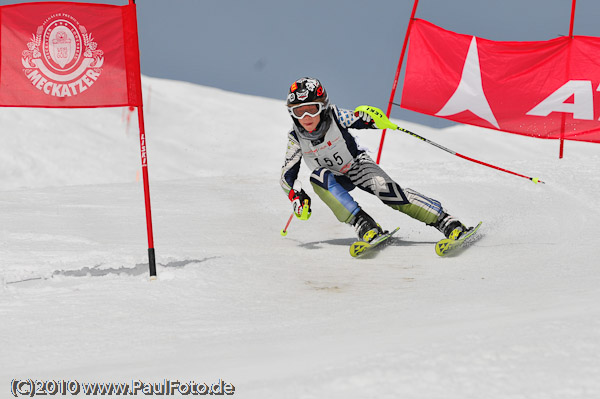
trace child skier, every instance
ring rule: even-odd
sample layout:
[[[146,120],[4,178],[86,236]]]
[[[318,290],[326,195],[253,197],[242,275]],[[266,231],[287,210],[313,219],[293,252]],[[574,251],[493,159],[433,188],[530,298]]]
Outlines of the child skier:
[[[340,221],[354,226],[360,240],[369,242],[384,232],[380,226],[362,209],[349,193],[356,187],[376,196],[385,204],[416,219],[436,228],[448,238],[458,239],[467,229],[460,221],[446,213],[439,201],[425,196],[409,188],[402,188],[377,165],[364,150],[359,148],[354,137],[349,133],[348,129],[378,129],[369,114],[361,112],[356,113],[330,105],[327,93],[319,81],[314,78],[304,77],[291,84],[287,98],[287,107],[293,122],[293,127],[288,134],[288,142],[285,162],[282,168],[280,183],[292,203],[294,213],[298,218],[306,220],[311,216],[311,199],[303,189],[294,189],[302,158],[312,171],[310,181],[315,192]]]

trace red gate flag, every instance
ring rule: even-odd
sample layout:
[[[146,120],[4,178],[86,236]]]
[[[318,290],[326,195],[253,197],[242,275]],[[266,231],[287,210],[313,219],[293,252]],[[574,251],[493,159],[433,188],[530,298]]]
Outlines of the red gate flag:
[[[128,5],[120,6],[101,4],[66,2],[37,2],[0,6],[0,106],[17,107],[72,108],[137,106],[140,134],[140,142],[148,240],[149,269],[151,278],[156,278],[156,268],[149,189],[145,130],[144,125],[136,9],[135,0],[129,0]]]
[[[0,6],[0,106],[67,108],[129,106],[142,106],[137,28],[135,5],[130,1],[129,5],[121,6],[101,4],[61,2],[38,2]]]
[[[468,35],[458,34],[441,28],[423,20],[415,20],[410,35],[410,43],[401,104],[403,108],[460,122],[518,134],[550,139],[559,139],[563,130],[565,139],[593,142],[600,142],[600,104],[594,105],[600,99],[600,44],[600,38],[583,36],[562,37],[547,41],[521,42],[492,41]]]

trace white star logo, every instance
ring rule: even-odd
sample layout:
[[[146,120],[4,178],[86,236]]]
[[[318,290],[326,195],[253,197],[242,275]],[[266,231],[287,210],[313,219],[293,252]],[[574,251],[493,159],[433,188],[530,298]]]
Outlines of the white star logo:
[[[461,79],[456,90],[445,105],[434,115],[439,116],[447,116],[456,114],[468,110],[480,118],[485,120],[498,129],[500,128],[483,90],[476,38],[477,37],[473,37],[470,45],[463,69]]]

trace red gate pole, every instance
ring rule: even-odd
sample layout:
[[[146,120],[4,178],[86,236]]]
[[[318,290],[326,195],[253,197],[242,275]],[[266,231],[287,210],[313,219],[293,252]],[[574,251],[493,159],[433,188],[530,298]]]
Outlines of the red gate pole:
[[[564,149],[564,137],[566,125],[565,121],[566,119],[565,115],[563,112],[560,140],[559,159],[563,159]],[[570,20],[569,39],[573,38],[574,25],[574,21],[576,5],[576,0],[572,0],[571,16]],[[566,61],[569,62],[569,60]]]
[[[147,227],[148,251],[149,267],[150,280],[155,280],[157,275],[156,270],[156,266],[154,245],[152,221],[149,185],[149,179],[147,163],[147,155],[146,138],[143,111],[143,104],[141,88],[141,73],[138,38],[137,15],[135,21],[135,34],[137,57],[137,61],[135,67],[134,76],[137,81],[137,85],[140,89],[135,102],[137,105],[138,123],[140,138],[140,149],[145,203],[146,223]],[[135,6],[135,0],[129,0],[129,4]]]
[[[412,25],[416,12],[419,0],[415,0],[414,2],[412,11],[404,41],[395,76],[387,109],[386,116],[389,118],[398,83],[400,73],[406,49]],[[380,162],[381,155],[387,129],[383,129],[376,162],[378,165]]]
[[[149,270],[150,278],[155,280],[156,276],[156,269],[152,222],[150,198],[149,185],[149,180],[147,164],[147,156],[146,141],[143,112],[143,107],[141,106],[137,108],[138,112],[138,119],[140,134],[140,146],[144,192],[147,230],[148,244]]]

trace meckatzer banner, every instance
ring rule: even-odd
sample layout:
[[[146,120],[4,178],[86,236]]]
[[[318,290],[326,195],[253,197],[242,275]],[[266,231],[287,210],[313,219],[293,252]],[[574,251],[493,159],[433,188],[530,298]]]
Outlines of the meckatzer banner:
[[[49,107],[76,107],[141,106],[141,95],[136,14],[134,3],[124,6],[100,4],[59,2],[40,2],[0,6],[0,106]]]

